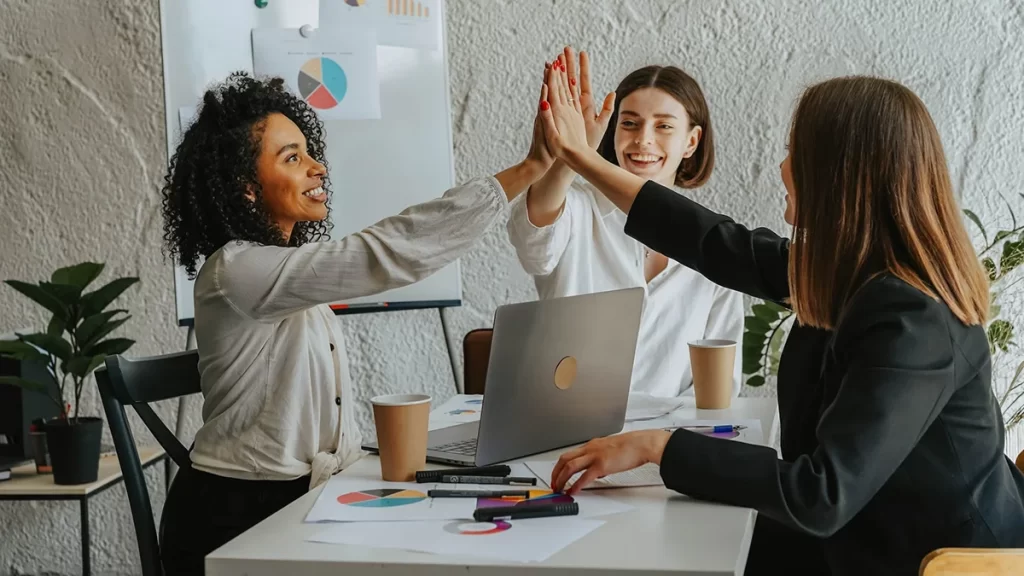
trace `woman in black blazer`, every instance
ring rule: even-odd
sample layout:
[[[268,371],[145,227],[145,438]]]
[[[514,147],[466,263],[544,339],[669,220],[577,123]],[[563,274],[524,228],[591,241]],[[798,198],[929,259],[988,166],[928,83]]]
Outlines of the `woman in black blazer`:
[[[1024,547],[1024,477],[1004,454],[1004,425],[990,385],[990,353],[984,329],[989,299],[986,276],[973,252],[954,198],[939,137],[924,104],[908,89],[893,82],[865,77],[837,78],[809,88],[802,97],[793,118],[788,155],[780,168],[787,191],[786,219],[793,227],[792,241],[764,229],[750,230],[672,191],[615,167],[587,146],[577,96],[561,67],[549,70],[545,125],[548,148],[628,214],[626,233],[726,287],[792,307],[798,317],[782,355],[778,381],[782,458],[771,448],[712,438],[685,430],[636,432],[598,439],[563,455],[553,473],[552,487],[560,491],[576,473],[583,473],[568,490],[573,494],[597,478],[651,462],[659,464],[666,486],[693,497],[756,509],[759,513],[747,574],[799,566],[802,573],[865,574],[916,574],[923,556],[939,547]]]

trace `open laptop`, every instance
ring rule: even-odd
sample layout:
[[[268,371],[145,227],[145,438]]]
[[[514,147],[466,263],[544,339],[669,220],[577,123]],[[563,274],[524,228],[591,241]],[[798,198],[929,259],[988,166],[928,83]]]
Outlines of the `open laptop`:
[[[485,396],[479,421],[433,431],[429,434],[427,461],[468,466],[484,466],[576,444],[621,431],[624,423],[644,296],[644,288],[634,288],[500,306],[495,313],[491,348],[485,384]],[[362,446],[373,453],[378,450],[375,442]]]

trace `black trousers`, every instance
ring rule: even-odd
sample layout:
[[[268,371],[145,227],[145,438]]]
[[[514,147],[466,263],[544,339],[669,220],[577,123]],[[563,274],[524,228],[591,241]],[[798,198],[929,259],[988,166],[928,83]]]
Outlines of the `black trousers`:
[[[759,514],[756,519],[755,527],[743,576],[774,576],[782,574],[793,574],[803,576],[829,576],[831,572],[825,558],[822,540],[814,537],[799,533],[777,522]]]
[[[167,576],[204,574],[204,560],[205,556],[279,510],[308,491],[309,476],[287,481],[243,480],[218,476],[193,469],[182,469],[174,478],[164,506],[160,532],[162,562]]]

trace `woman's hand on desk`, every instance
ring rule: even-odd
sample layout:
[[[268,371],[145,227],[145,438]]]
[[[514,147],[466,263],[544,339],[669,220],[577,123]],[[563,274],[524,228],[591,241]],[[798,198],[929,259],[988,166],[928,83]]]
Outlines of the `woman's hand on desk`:
[[[615,435],[593,440],[581,447],[562,454],[552,471],[551,487],[555,492],[562,491],[569,480],[577,473],[583,472],[579,479],[569,488],[568,493],[573,494],[577,493],[595,480],[608,475],[636,468],[648,463],[654,463],[660,466],[662,455],[672,433],[662,430],[644,430]]]

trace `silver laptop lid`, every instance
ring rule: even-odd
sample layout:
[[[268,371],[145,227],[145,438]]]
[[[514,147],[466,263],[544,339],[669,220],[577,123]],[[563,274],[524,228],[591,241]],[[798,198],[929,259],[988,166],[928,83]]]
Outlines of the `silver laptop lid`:
[[[478,464],[499,462],[575,444],[621,431],[624,422],[645,290],[641,287],[500,306],[495,313],[494,328],[479,430],[476,460]]]

